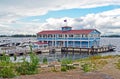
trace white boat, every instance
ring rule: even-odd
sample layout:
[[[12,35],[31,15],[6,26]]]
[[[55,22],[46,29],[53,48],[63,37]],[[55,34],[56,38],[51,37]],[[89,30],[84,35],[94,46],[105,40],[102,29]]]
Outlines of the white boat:
[[[0,40],[0,46],[7,46],[11,44],[11,40],[7,39],[3,39],[5,40]]]

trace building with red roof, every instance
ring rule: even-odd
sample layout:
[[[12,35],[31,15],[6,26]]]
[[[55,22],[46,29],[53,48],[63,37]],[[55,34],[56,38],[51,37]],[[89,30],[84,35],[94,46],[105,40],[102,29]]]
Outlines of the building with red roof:
[[[37,33],[37,40],[38,38],[39,42],[43,43],[47,43],[49,45],[47,46],[58,47],[76,47],[85,48],[89,48],[93,46],[99,46],[100,40],[100,34],[101,34],[98,30],[94,29],[84,29],[76,30],[72,30],[72,27],[67,26],[63,26],[61,30],[48,30],[42,31]]]

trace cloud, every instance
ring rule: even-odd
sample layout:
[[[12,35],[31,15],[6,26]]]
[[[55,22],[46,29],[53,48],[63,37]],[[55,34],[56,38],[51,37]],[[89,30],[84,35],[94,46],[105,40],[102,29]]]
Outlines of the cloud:
[[[42,24],[42,28],[44,28],[44,31],[46,29],[50,30],[48,29],[59,29],[61,27],[66,25],[66,23],[62,22],[65,20],[63,19],[67,19],[67,23],[68,26],[72,26],[74,30],[75,29],[99,29],[97,30],[101,31],[102,34],[120,34],[120,17],[119,13],[120,11],[119,11],[120,9],[116,9],[116,10],[109,11],[96,14],[89,14],[83,17],[75,18],[70,18],[66,17],[62,18],[51,18],[47,19],[46,24],[45,22],[43,26]]]
[[[93,8],[101,6],[114,5],[120,5],[120,0],[83,0],[62,0],[0,0],[0,33],[3,34],[20,34],[18,33],[25,34],[34,34],[38,32],[44,30],[46,30],[61,29],[59,28],[65,25],[73,26],[73,29],[90,28],[96,28],[103,32],[103,33],[107,32],[107,33],[111,32],[118,33],[120,32],[120,27],[119,29],[120,23],[120,9],[111,10],[111,11],[104,12],[97,14],[89,14],[85,16],[76,18],[62,17],[64,18],[49,18],[43,23],[38,23],[36,22],[40,19],[33,20],[32,22],[20,22],[19,20],[26,17],[33,16],[41,15],[41,16],[46,14],[50,11],[62,10],[66,9],[81,8]],[[68,21],[67,24],[62,21],[65,19],[69,20]]]
[[[120,5],[120,1],[118,0],[91,0],[93,1],[85,0],[73,0],[75,1],[71,0],[65,0],[67,1],[63,0],[0,0],[0,22],[15,22],[15,21],[25,17],[32,16],[36,16],[41,15],[41,16],[46,14],[50,11],[53,11],[66,9],[81,8],[92,8],[101,6],[114,5]]]
[[[45,19],[47,20],[43,23],[40,23],[35,21],[27,22],[22,22],[16,21],[15,26],[13,22],[13,25],[9,26],[9,23],[8,25],[2,24],[0,24],[0,28],[2,29],[0,33],[5,34],[31,34],[35,34],[40,31],[45,30],[60,30],[61,28],[62,27],[68,25],[68,26],[72,26],[74,30],[75,29],[95,29],[99,30],[102,34],[120,34],[120,20],[119,11],[120,9],[116,9],[114,10],[108,11],[96,14],[89,14],[85,16],[76,18],[65,17],[61,18],[51,18]],[[66,19],[67,19],[67,23],[63,21]],[[17,24],[20,27],[16,27]]]
[[[0,0],[0,8],[1,6],[0,10],[3,12],[15,14],[21,16],[30,16],[43,15],[47,13],[48,11],[55,10],[69,9],[74,8],[92,8],[101,6],[114,5],[119,4],[120,6],[120,1],[118,0],[90,0],[92,1],[86,0],[73,0],[75,1],[71,0],[65,0],[67,1],[63,0]]]
[[[41,24],[39,23],[31,23],[17,22],[16,20],[16,24],[10,24],[12,25],[6,24],[0,24],[0,35],[3,34],[7,35],[20,34],[35,34],[40,30],[39,27]],[[16,25],[17,25],[17,26],[16,27]]]

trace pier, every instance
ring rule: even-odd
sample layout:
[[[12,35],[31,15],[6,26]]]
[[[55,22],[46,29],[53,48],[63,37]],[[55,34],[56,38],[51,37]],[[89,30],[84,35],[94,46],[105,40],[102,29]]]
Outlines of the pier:
[[[61,54],[65,55],[69,54],[73,54],[74,55],[76,53],[82,54],[83,53],[87,53],[88,55],[92,55],[100,53],[107,52],[114,51],[114,48],[113,47],[105,46],[107,47],[103,47],[93,48],[84,48],[70,47],[62,47],[61,50]]]
[[[62,56],[63,55],[71,54],[74,55],[76,53],[82,55],[80,54],[85,54],[92,55],[105,52],[114,51],[115,48],[111,47],[113,46],[102,46],[104,47],[100,47],[94,48],[95,47],[91,48],[85,48],[71,47],[58,47],[50,48],[48,47],[44,48],[40,48],[32,49],[32,53],[33,52],[37,54],[44,54],[42,53],[55,54],[56,52],[60,52]],[[30,53],[30,51],[31,53],[30,48],[25,47],[21,48],[22,47],[2,47],[1,50],[3,51],[0,52],[0,56],[2,56],[3,52],[7,55],[12,56],[16,55],[17,56],[25,55]]]

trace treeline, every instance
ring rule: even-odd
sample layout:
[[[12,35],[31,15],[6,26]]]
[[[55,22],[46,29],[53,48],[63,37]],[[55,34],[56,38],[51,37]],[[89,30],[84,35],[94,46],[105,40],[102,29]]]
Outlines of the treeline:
[[[16,34],[14,35],[0,35],[0,37],[36,37],[36,35],[26,35],[20,34]]]
[[[104,36],[100,36],[103,37],[120,37],[120,35],[102,35]]]

